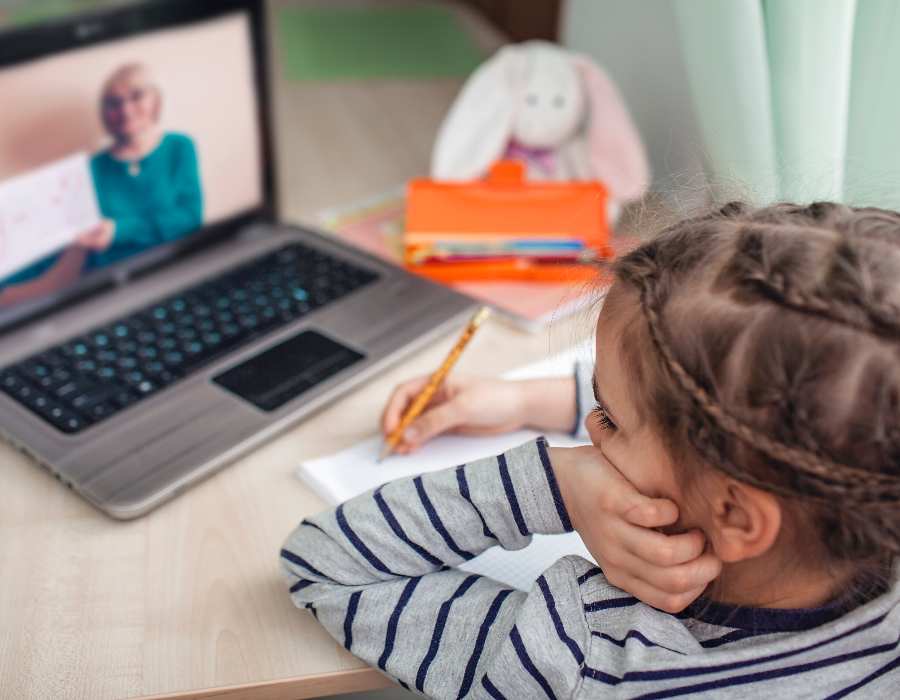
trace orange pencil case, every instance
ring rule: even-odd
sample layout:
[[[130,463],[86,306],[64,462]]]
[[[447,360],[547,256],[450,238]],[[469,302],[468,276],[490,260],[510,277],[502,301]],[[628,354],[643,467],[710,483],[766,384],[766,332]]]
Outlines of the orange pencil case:
[[[494,165],[486,179],[472,182],[439,182],[428,179],[412,179],[408,187],[404,243],[404,263],[410,271],[443,282],[482,280],[521,280],[555,282],[589,280],[597,273],[587,262],[598,257],[611,258],[607,210],[608,192],[600,182],[526,182],[523,164],[517,161],[500,161]]]

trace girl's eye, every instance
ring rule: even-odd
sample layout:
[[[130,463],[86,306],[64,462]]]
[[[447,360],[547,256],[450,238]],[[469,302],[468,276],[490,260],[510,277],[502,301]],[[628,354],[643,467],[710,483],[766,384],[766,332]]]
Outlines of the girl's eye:
[[[601,430],[615,430],[616,426],[609,416],[605,408],[598,403],[591,412]]]

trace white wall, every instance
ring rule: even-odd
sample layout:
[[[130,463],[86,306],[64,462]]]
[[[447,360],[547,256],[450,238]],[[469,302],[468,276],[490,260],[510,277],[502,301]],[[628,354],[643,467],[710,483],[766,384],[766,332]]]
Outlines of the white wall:
[[[610,75],[621,91],[645,143],[653,172],[653,189],[674,205],[695,206],[706,199],[706,181],[702,167],[702,144],[693,111],[673,13],[669,0],[567,0],[563,5],[560,40],[566,47],[591,55]]]

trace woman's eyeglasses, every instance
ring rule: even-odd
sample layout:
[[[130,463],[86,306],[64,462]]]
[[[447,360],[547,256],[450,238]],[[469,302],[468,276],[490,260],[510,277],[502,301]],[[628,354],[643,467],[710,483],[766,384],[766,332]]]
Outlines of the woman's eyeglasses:
[[[153,91],[149,88],[135,88],[125,95],[112,95],[104,97],[102,103],[104,109],[112,111],[121,110],[127,104],[138,104]]]

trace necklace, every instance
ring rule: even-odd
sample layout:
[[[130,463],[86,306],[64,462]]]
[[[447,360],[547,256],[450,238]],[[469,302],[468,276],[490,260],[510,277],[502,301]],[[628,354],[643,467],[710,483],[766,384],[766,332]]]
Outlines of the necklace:
[[[128,174],[135,177],[139,175],[141,171],[141,165],[139,160],[128,161],[127,170]]]

